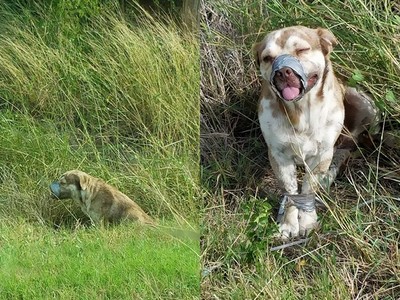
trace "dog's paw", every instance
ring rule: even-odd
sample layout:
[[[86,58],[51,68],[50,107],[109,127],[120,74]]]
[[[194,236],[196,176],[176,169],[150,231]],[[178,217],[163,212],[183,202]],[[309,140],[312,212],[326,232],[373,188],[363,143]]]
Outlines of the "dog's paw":
[[[301,236],[305,236],[309,234],[311,230],[315,229],[318,226],[317,215],[315,208],[314,210],[309,212],[307,211],[299,210],[298,216],[299,226],[299,235]]]
[[[297,237],[299,234],[299,221],[298,217],[299,211],[295,206],[291,206],[287,207],[283,217],[282,218],[281,222],[279,224],[279,237],[283,239],[287,239],[291,237]]]
[[[278,214],[279,232],[279,238],[285,239],[301,236],[305,236],[309,234],[311,230],[315,229],[318,224],[317,219],[317,215],[315,207],[315,194],[309,194],[291,195],[285,194],[282,198]]]

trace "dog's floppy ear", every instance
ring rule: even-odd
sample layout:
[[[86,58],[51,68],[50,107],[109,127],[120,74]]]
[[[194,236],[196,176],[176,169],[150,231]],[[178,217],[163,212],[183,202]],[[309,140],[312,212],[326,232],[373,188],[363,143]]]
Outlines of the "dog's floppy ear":
[[[70,178],[68,180],[68,181],[75,184],[79,190],[86,190],[88,187],[90,179],[85,173],[78,170],[72,170],[67,172],[62,176]]]
[[[79,183],[81,190],[86,190],[88,188],[90,180],[90,178],[84,174],[80,173],[78,173],[77,176],[79,179]]]
[[[255,60],[257,68],[258,66],[259,68],[261,61],[261,54],[265,47],[266,42],[262,41],[261,42],[254,44],[252,47],[253,56]]]
[[[321,28],[317,28],[317,33],[320,39],[321,48],[323,53],[326,56],[334,49],[332,48],[338,44],[338,42],[334,34],[327,29]]]

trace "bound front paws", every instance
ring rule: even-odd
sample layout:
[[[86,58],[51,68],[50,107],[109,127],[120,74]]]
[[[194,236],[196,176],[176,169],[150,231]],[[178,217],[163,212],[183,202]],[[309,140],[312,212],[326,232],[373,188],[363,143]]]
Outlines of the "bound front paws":
[[[318,226],[317,215],[315,207],[315,198],[314,194],[309,194],[305,195],[284,195],[282,199],[278,217],[280,238],[287,239],[291,237],[304,236],[308,235],[310,231]]]

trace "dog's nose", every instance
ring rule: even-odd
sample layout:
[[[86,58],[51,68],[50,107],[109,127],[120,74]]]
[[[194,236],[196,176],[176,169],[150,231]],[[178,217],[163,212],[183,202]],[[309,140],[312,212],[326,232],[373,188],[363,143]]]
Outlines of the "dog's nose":
[[[280,77],[281,78],[290,78],[293,74],[293,70],[291,68],[287,67],[284,67],[282,68],[276,72],[276,75]]]

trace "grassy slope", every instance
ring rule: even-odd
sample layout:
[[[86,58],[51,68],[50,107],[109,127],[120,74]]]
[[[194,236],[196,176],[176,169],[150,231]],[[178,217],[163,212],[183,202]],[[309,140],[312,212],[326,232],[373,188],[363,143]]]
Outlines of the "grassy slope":
[[[199,204],[198,185],[198,119],[192,116],[198,115],[199,65],[198,42],[191,34],[182,32],[172,23],[167,24],[144,17],[129,21],[109,9],[94,10],[86,19],[64,7],[61,0],[58,5],[46,9],[38,5],[21,9],[15,2],[11,7],[1,2],[0,17],[0,216],[2,223],[0,238],[1,261],[0,297],[52,298],[52,288],[57,296],[75,298],[82,294],[88,299],[98,298],[189,299],[198,297],[198,265],[199,249],[198,240],[183,237],[171,238],[169,231],[139,230],[123,227],[111,230],[81,227],[87,221],[73,201],[55,201],[49,197],[49,183],[67,170],[77,168],[103,179],[121,190],[137,202],[163,226],[180,228],[196,236]],[[82,249],[89,250],[83,256]]]
[[[202,284],[202,295],[206,299],[396,299],[400,296],[399,257],[399,178],[398,167],[400,159],[397,147],[391,148],[377,140],[376,150],[365,150],[349,162],[349,168],[334,184],[329,194],[324,196],[329,209],[320,211],[322,229],[315,233],[306,245],[296,246],[273,252],[270,248],[280,243],[271,237],[275,229],[273,218],[276,213],[279,190],[267,160],[267,151],[259,129],[256,114],[260,86],[257,71],[252,58],[251,45],[262,38],[268,31],[281,27],[297,24],[330,28],[341,42],[334,50],[332,57],[336,71],[347,80],[360,69],[364,79],[357,85],[369,91],[377,104],[384,113],[385,127],[384,132],[399,137],[399,65],[396,58],[399,53],[399,7],[392,2],[370,1],[316,1],[312,3],[293,1],[222,1],[203,1],[202,16],[202,121],[201,126],[202,181],[208,192],[202,243],[205,277]]]

